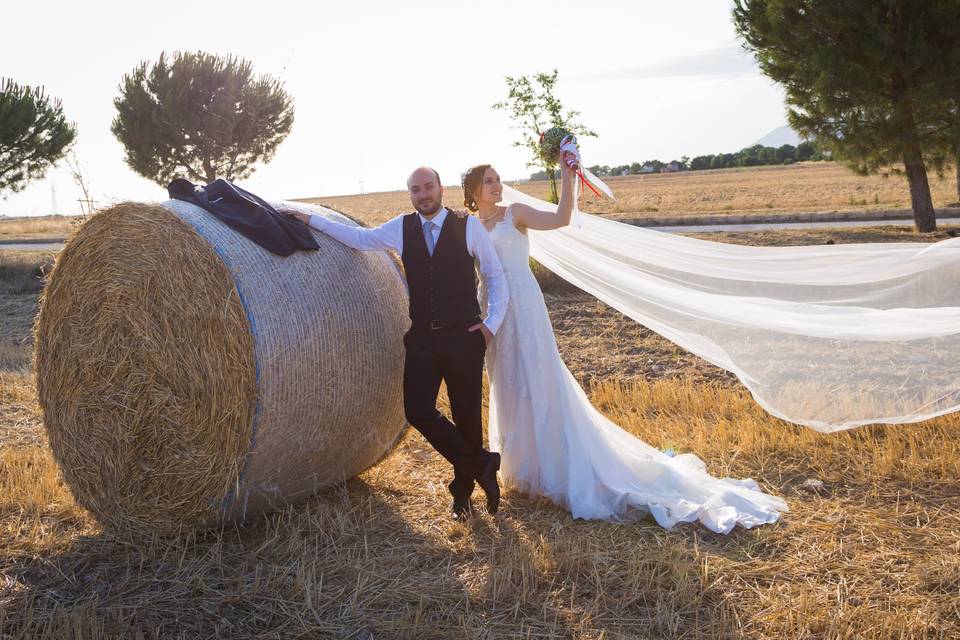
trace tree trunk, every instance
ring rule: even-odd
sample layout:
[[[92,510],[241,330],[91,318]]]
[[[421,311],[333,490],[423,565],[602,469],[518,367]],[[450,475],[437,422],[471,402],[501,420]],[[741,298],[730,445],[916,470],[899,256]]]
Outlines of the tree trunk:
[[[956,166],[957,188],[957,197],[958,195],[957,203],[960,204],[960,154],[955,158]]]
[[[205,175],[205,179],[209,185],[210,184],[217,179],[217,173],[213,166],[212,160],[208,157],[203,157],[202,163]]]
[[[931,232],[936,230],[936,218],[931,196],[926,170],[919,147],[914,144],[905,154],[904,163],[909,184],[914,219],[917,230],[921,232]]]
[[[559,193],[557,188],[556,179],[556,172],[552,169],[547,168],[547,173],[549,177],[550,185],[550,192],[549,201],[554,204],[558,204],[559,200]]]
[[[903,160],[909,185],[913,215],[916,228],[919,232],[931,232],[936,230],[936,221],[920,139],[913,93],[909,90],[910,84],[897,74],[893,77],[892,82],[894,88],[893,101],[894,112],[901,129]],[[899,21],[896,26],[895,40],[899,43],[899,53],[903,55]],[[897,14],[902,13],[901,7],[897,5]]]

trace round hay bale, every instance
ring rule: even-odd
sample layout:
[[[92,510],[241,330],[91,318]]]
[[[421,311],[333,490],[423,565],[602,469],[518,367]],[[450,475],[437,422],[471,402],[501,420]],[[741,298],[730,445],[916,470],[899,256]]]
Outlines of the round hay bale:
[[[379,461],[397,441],[405,425],[402,403],[402,334],[408,325],[406,288],[397,265],[385,254],[356,252],[317,232],[320,249],[279,257],[249,241],[200,208],[179,200],[158,204],[122,203],[96,214],[76,230],[59,255],[43,294],[35,327],[38,394],[52,451],[77,501],[104,523],[117,528],[169,531],[222,524],[274,510],[358,473]],[[310,210],[346,221],[334,211],[312,206]]]

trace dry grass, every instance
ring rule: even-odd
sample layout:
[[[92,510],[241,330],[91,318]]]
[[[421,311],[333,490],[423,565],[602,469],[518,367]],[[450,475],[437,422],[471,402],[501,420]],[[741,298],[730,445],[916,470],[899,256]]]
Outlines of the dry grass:
[[[0,241],[19,240],[43,240],[56,241],[64,239],[81,218],[77,216],[58,216],[14,217],[0,217]]]
[[[20,353],[26,357],[26,363],[18,359],[0,361],[0,452],[7,447],[16,447],[27,443],[38,444],[42,441],[42,420],[36,397],[36,391],[32,372],[28,369],[33,348],[29,348]]]
[[[18,344],[11,341],[0,342],[0,371],[19,372],[26,372],[30,368],[33,350],[31,345],[25,344]]]
[[[243,529],[179,538],[125,539],[101,528],[70,498],[45,447],[30,444],[0,448],[0,626],[9,637],[141,637],[350,638],[953,638],[960,634],[960,447],[957,417],[912,427],[866,429],[826,436],[772,420],[739,390],[666,381],[625,386],[613,380],[590,389],[593,402],[607,415],[652,444],[697,452],[716,475],[751,476],[788,499],[791,509],[782,523],[724,537],[690,525],[669,533],[648,522],[621,526],[577,521],[545,501],[508,491],[498,517],[480,516],[465,525],[449,522],[443,482],[449,470],[418,435],[410,433],[398,450],[381,465],[297,508],[264,518]],[[823,489],[804,491],[802,483],[810,477],[823,481]]]
[[[589,194],[581,198],[580,205],[584,211],[626,218],[650,216],[838,211],[910,208],[910,199],[905,177],[857,176],[840,163],[822,162],[792,165],[619,177],[606,180],[617,196],[617,201],[597,200]],[[405,191],[311,198],[304,201],[323,203],[347,212],[369,224],[379,224],[399,213],[411,210],[411,204]],[[931,174],[930,183],[935,206],[942,207],[957,200],[956,182],[954,178],[939,179]],[[513,185],[521,190],[537,197],[546,197],[547,182],[532,182]],[[462,191],[453,185],[445,189],[444,201],[448,206],[462,208]]]
[[[67,491],[44,442],[31,374],[0,371],[0,637],[106,638],[110,637],[377,638],[763,638],[952,639],[960,634],[960,414],[918,425],[868,427],[827,436],[770,418],[729,375],[711,376],[711,368],[599,304],[559,291],[547,296],[564,357],[580,380],[594,379],[587,392],[604,414],[653,445],[696,452],[715,475],[756,478],[765,489],[786,497],[791,509],[778,524],[721,536],[692,525],[665,532],[648,520],[628,526],[576,521],[548,502],[507,491],[500,514],[460,524],[447,520],[446,466],[413,431],[384,463],[298,507],[256,521],[244,528],[176,538],[129,538],[101,528]],[[830,231],[837,242],[875,237],[876,229]],[[791,232],[761,242],[795,236],[807,244],[823,238]],[[882,239],[916,239],[889,229]],[[629,362],[644,364],[630,373]]]
[[[21,435],[26,404],[35,405],[35,390],[30,372],[33,357],[32,324],[37,308],[37,295],[42,289],[44,276],[52,268],[53,255],[41,252],[7,252],[0,250],[0,444]],[[36,434],[30,434],[27,438],[32,440]]]
[[[53,256],[49,253],[25,251],[5,251],[0,246],[0,292],[11,294],[36,293],[42,289],[44,275],[49,272],[53,264]]]

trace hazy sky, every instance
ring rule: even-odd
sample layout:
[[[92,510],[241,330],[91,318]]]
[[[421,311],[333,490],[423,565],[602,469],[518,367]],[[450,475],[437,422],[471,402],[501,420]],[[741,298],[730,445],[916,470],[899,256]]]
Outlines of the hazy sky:
[[[165,190],[132,172],[124,163],[122,147],[109,131],[120,79],[142,61],[154,61],[162,51],[202,51],[246,57],[257,72],[279,77],[295,100],[296,120],[270,165],[260,167],[242,186],[266,198],[290,198],[399,189],[414,166],[431,163],[447,184],[458,183],[460,173],[473,163],[492,162],[506,179],[529,176],[527,151],[511,146],[517,135],[505,113],[491,110],[490,105],[506,96],[504,77],[560,69],[557,93],[566,106],[581,110],[583,122],[597,131],[600,138],[581,141],[585,164],[615,164],[737,150],[785,123],[783,92],[760,74],[751,58],[739,49],[726,0],[530,2],[464,1],[230,2],[166,2],[160,3],[50,1],[6,3],[2,10],[4,32],[0,42],[0,74],[23,84],[45,86],[47,93],[61,99],[67,117],[78,125],[76,153],[99,204],[125,199],[165,200]],[[0,201],[0,215],[49,214],[55,198],[58,213],[78,213],[78,192],[64,166],[20,192]]]

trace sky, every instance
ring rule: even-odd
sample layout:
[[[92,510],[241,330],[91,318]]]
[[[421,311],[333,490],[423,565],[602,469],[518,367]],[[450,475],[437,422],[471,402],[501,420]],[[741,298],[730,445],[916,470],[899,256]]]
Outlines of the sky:
[[[506,113],[490,107],[507,96],[505,78],[559,69],[556,93],[566,107],[581,111],[581,121],[600,135],[580,140],[584,163],[611,165],[740,150],[786,122],[782,90],[762,75],[735,35],[727,0],[638,0],[522,1],[415,0],[411,2],[360,0],[335,2],[262,1],[137,3],[90,0],[83,2],[16,2],[3,7],[4,34],[0,41],[0,75],[22,84],[44,87],[47,94],[60,99],[67,118],[78,127],[75,155],[99,207],[122,200],[162,201],[166,189],[134,173],[123,161],[123,148],[110,132],[120,80],[142,61],[154,62],[162,52],[197,51],[244,57],[258,73],[280,79],[295,103],[295,124],[270,163],[262,166],[240,186],[270,200],[403,189],[410,170],[425,163],[436,168],[445,184],[458,184],[460,174],[471,165],[489,161],[506,180],[529,177],[527,149],[512,146],[519,136]],[[80,193],[63,162],[18,194],[0,193],[0,215],[78,214]]]

